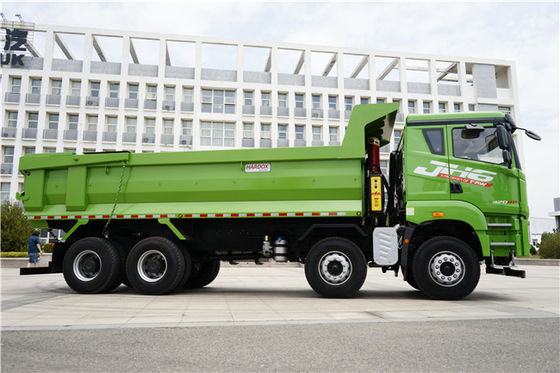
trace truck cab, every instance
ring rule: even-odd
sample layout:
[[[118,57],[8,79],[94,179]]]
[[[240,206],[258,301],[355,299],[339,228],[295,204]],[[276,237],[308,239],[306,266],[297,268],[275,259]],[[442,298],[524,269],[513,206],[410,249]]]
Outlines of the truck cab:
[[[528,213],[525,178],[512,134],[516,128],[511,117],[497,113],[463,113],[409,116],[398,148],[391,156],[391,165],[394,169],[390,182],[394,187],[396,202],[392,222],[406,227],[405,241],[409,240],[410,244],[402,246],[406,256],[401,262],[406,279],[414,286],[418,286],[417,281],[423,281],[425,286],[430,279],[449,291],[462,282],[470,282],[466,277],[478,278],[477,270],[468,273],[466,260],[486,261],[488,273],[501,273],[523,277],[525,273],[513,269],[511,261],[516,256],[529,256]],[[466,258],[454,251],[453,246],[467,248],[476,258]],[[421,270],[417,255],[427,262]],[[444,274],[440,269],[442,264],[450,263]],[[433,295],[441,294],[443,289],[435,289]],[[447,247],[439,252],[431,247]],[[426,250],[433,255],[424,259]]]

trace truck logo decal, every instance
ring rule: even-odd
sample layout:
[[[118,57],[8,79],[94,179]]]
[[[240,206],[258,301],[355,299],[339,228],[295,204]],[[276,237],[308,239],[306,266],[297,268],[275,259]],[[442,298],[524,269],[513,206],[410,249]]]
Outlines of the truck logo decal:
[[[433,160],[429,163],[436,166],[434,170],[430,171],[425,167],[419,166],[413,171],[416,174],[434,177],[438,177],[460,182],[487,187],[490,187],[494,184],[490,183],[494,178],[495,172],[479,169],[474,169],[470,167],[466,167],[462,169],[457,165]]]
[[[269,163],[248,163],[244,165],[244,170],[246,173],[263,172],[270,172],[271,170],[271,164]]]

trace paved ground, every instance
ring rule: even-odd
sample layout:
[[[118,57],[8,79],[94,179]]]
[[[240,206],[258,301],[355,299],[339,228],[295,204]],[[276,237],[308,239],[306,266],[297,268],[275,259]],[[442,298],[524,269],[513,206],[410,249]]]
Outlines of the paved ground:
[[[159,371],[206,372],[216,371],[235,372],[259,371],[366,372],[557,372],[560,365],[558,343],[559,318],[545,319],[444,321],[391,323],[346,323],[305,325],[177,328],[150,328],[4,332],[2,354],[2,372],[30,371],[35,372],[148,372]]]
[[[322,299],[308,287],[302,268],[283,266],[269,267],[224,267],[216,281],[204,289],[163,296],[140,296],[124,286],[109,294],[81,295],[69,290],[60,274],[19,277],[16,269],[2,269],[2,371],[272,371],[500,371],[560,371],[560,303],[560,267],[526,266],[527,279],[483,274],[478,287],[472,295],[461,301],[431,301],[391,274],[372,268],[358,297],[351,299]]]

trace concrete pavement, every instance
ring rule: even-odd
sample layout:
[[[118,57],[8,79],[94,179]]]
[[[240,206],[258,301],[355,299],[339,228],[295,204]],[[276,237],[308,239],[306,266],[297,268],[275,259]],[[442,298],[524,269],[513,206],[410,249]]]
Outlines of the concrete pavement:
[[[143,296],[124,286],[109,294],[84,295],[75,293],[66,285],[61,274],[19,276],[16,269],[2,269],[2,330],[71,329],[190,326],[307,323],[368,322],[531,318],[559,318],[559,267],[539,266],[525,266],[527,279],[483,274],[476,290],[466,299],[459,301],[433,301],[426,298],[403,281],[389,273],[384,274],[378,269],[369,269],[368,277],[358,297],[350,299],[327,299],[318,297],[308,286],[302,268],[278,265],[271,267],[224,267],[215,281],[204,289],[183,291],[165,296]]]

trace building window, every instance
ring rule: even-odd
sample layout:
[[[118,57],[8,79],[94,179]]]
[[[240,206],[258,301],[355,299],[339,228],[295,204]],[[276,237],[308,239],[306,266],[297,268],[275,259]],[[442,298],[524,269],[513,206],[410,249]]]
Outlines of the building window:
[[[388,162],[385,160],[381,160],[380,163],[380,167],[382,174],[386,177],[388,177]]]
[[[145,121],[145,133],[148,134],[154,134],[155,132],[155,118],[145,118],[144,123]]]
[[[90,131],[97,131],[97,127],[98,117],[97,115],[87,115],[87,130]]]
[[[338,142],[338,127],[329,127],[329,141],[332,142]]]
[[[462,111],[461,107],[461,104],[459,103],[454,103],[454,112],[460,112]]]
[[[253,123],[248,122],[244,122],[243,125],[243,138],[250,139],[254,138],[253,137]]]
[[[76,149],[74,148],[65,148],[67,147],[63,148],[63,152],[69,152],[74,153]]]
[[[296,93],[295,96],[295,107],[298,108],[304,108],[304,94],[298,93]]]
[[[201,122],[201,133],[200,144],[203,146],[224,146],[233,147],[235,140],[235,123],[211,122]]]
[[[23,153],[26,154],[34,154],[35,152],[35,147],[23,147]]]
[[[377,98],[376,101],[377,104],[381,104],[386,102],[386,99],[384,98]]]
[[[305,136],[305,126],[303,125],[296,125],[295,128],[295,139],[298,140],[303,140]]]
[[[416,101],[410,100],[408,102],[408,113],[411,114],[415,114],[416,112]]]
[[[329,95],[328,98],[329,111],[330,110],[336,110],[338,109],[337,96],[333,95]]]
[[[11,93],[20,93],[21,91],[21,77],[12,77],[11,80]]]
[[[349,96],[345,96],[344,100],[345,106],[345,111],[352,111],[353,105],[353,97]]]
[[[90,81],[90,96],[93,97],[99,97],[100,87],[100,82]]]
[[[182,135],[187,136],[192,136],[192,120],[187,120],[183,119],[182,122]]]
[[[106,116],[106,132],[116,132],[117,130],[117,117],[115,116]]]
[[[79,115],[77,114],[68,114],[68,130],[76,130],[78,129]]]
[[[40,94],[41,92],[41,78],[31,78],[31,88],[30,93],[35,94]]]
[[[59,114],[48,114],[48,128],[51,129],[58,129]]]
[[[468,104],[468,110],[471,111],[475,111],[475,104]]]
[[[284,108],[288,106],[287,101],[287,93],[278,93],[278,107],[282,107]]]
[[[174,128],[174,120],[172,119],[163,119],[163,133],[166,134],[173,134]]]
[[[30,128],[37,128],[38,124],[38,113],[34,112],[28,112],[27,115],[27,127]]]
[[[109,85],[109,97],[112,98],[118,98],[119,96],[119,90],[120,86],[118,82],[110,82]]]
[[[401,138],[402,132],[401,130],[394,130],[393,135],[394,140],[393,142],[394,148],[398,148],[397,147],[399,143]]]
[[[81,85],[81,81],[79,80],[70,80],[70,95],[73,96],[80,96]]]
[[[322,127],[317,126],[313,126],[312,129],[312,137],[313,141],[321,141],[322,137]]]
[[[360,104],[369,104],[370,102],[370,98],[368,97],[361,97],[360,100]]]
[[[430,113],[431,111],[431,102],[425,101],[423,103],[423,113],[426,114]]]
[[[157,98],[157,85],[147,84],[146,87],[146,99],[151,100],[156,100]]]
[[[278,127],[278,139],[282,139],[283,140],[288,138],[288,125],[286,124],[279,124]]]
[[[235,113],[235,90],[206,89],[202,89],[202,112],[213,113]]]
[[[271,124],[269,123],[262,123],[261,126],[261,136],[260,134],[261,139],[270,139],[271,137]]]
[[[165,100],[168,101],[175,101],[175,86],[165,86],[164,90],[165,96]]]
[[[15,128],[17,127],[17,123],[18,113],[16,112],[8,112],[8,127]]]
[[[13,164],[14,154],[14,147],[12,146],[3,146],[2,149],[2,163],[7,164]]]
[[[9,200],[10,192],[10,183],[1,183],[1,200],[4,201]]]
[[[312,109],[321,109],[321,95],[312,95]]]
[[[189,87],[183,87],[183,102],[188,103],[192,103],[193,101],[193,88]]]
[[[271,96],[270,92],[261,92],[261,106],[264,107],[270,107],[270,96]]]
[[[138,95],[139,85],[135,83],[128,83],[128,98],[131,99],[138,99]]]
[[[56,148],[52,147],[45,147],[44,149],[43,147],[43,152],[46,153],[54,153],[56,152]]]
[[[136,132],[137,122],[137,118],[135,117],[126,117],[126,133],[134,133]]]
[[[51,95],[58,96],[62,95],[61,94],[62,80],[60,79],[51,79]]]
[[[399,99],[394,98],[393,97],[392,102],[395,103],[399,104],[398,113],[402,113],[401,100]]]
[[[447,112],[447,103],[443,102],[439,102],[438,108],[439,106],[439,111],[440,113],[444,113]]]
[[[499,111],[505,114],[510,114],[511,116],[511,107],[505,106],[498,106],[498,111]]]
[[[244,105],[247,106],[253,106],[253,98],[254,92],[252,91],[246,91],[248,90],[244,91]]]

